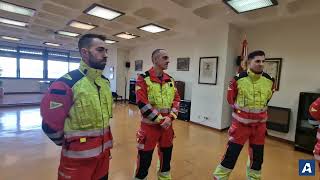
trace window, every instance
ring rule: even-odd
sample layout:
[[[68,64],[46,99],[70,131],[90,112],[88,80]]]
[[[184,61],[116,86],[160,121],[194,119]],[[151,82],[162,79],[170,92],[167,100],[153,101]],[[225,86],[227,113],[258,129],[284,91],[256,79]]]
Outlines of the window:
[[[56,79],[59,78],[68,72],[68,62],[62,61],[48,60],[48,78]]]
[[[80,63],[73,62],[69,62],[69,72],[79,68],[80,64]]]
[[[25,59],[20,59],[20,77],[23,78],[43,78],[43,60]]]
[[[0,77],[13,77],[13,78],[17,77],[17,63],[16,58],[10,57],[6,57],[0,56]]]

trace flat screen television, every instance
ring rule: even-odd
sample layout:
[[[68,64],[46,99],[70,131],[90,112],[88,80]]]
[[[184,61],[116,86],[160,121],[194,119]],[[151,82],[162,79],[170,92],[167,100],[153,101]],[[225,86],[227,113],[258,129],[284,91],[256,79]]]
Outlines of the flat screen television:
[[[290,119],[291,111],[289,108],[285,108],[272,106],[268,106],[268,116],[267,127],[268,129],[286,133],[289,132]]]

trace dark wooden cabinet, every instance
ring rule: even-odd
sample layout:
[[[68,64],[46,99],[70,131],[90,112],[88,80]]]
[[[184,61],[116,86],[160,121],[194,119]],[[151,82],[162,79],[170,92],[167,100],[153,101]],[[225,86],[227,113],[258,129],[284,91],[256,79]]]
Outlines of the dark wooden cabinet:
[[[180,102],[180,106],[179,110],[178,117],[179,120],[190,121],[191,104],[191,101],[187,100],[181,100]]]
[[[184,99],[185,91],[185,83],[182,81],[175,81],[175,86],[177,89],[180,96],[180,99],[184,100],[182,99]]]
[[[135,91],[136,81],[134,80],[130,80],[129,89],[129,103],[134,104],[136,104],[136,95]]]
[[[296,128],[295,141],[295,149],[300,150],[306,151],[310,153],[312,153],[314,146],[316,143],[316,137],[318,126],[312,124],[310,120],[312,118],[309,113],[309,107],[313,101],[315,101],[319,96],[320,98],[320,93],[314,93],[302,92],[300,93],[299,102],[299,106],[298,111]]]

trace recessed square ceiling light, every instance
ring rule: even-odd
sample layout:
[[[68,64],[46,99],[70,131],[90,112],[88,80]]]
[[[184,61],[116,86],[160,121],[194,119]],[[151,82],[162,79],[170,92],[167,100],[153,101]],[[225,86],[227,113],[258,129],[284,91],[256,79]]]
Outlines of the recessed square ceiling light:
[[[19,41],[22,39],[18,38],[9,36],[1,36],[2,39],[14,41]]]
[[[149,32],[153,33],[157,33],[162,32],[170,30],[169,29],[156,25],[151,23],[151,24],[144,25],[140,27],[138,27],[138,29]]]
[[[74,20],[73,20],[67,24],[70,26],[76,28],[88,30],[91,30],[97,27],[98,26],[86,23],[81,22]]]
[[[277,0],[223,0],[223,2],[229,6],[237,13],[242,13],[255,10],[272,6],[278,5],[278,4]]]
[[[113,35],[116,36],[120,38],[127,39],[133,39],[139,37],[139,36],[132,34],[131,34],[127,32],[123,32]]]
[[[6,2],[2,1],[0,1],[0,10],[1,10],[14,13],[23,15],[28,16],[33,16],[35,14],[35,10],[30,8],[28,8],[21,6]]]
[[[98,4],[94,4],[92,5],[83,12],[85,13],[94,16],[109,20],[112,20],[125,14],[125,13],[118,11],[114,10],[110,8],[105,7]]]
[[[0,17],[0,23],[4,23],[5,24],[17,26],[22,27],[27,27],[28,25],[28,23],[14,20],[9,19]]]
[[[80,35],[79,33],[70,32],[66,31],[60,31],[62,30],[55,32],[60,35],[68,36],[72,37],[76,37]]]
[[[54,43],[48,42],[46,42],[42,43],[49,46],[53,46],[58,47],[62,45],[60,44]]]
[[[118,42],[118,41],[107,39],[106,38],[105,43],[109,44],[113,44],[117,42]]]

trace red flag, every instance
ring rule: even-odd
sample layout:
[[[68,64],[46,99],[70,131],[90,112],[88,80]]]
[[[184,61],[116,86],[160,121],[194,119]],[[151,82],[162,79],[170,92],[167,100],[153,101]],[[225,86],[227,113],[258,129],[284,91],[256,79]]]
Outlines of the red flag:
[[[242,43],[241,59],[241,61],[238,69],[238,73],[242,72],[242,71],[246,70],[246,61],[248,53],[248,43],[246,39],[246,35],[245,38]]]

